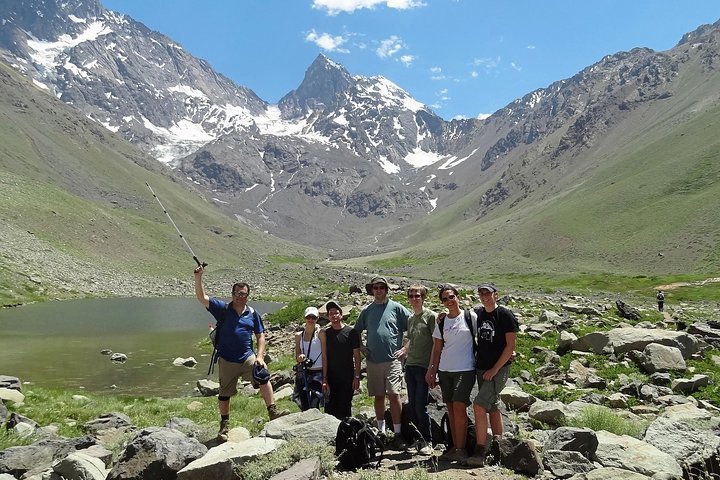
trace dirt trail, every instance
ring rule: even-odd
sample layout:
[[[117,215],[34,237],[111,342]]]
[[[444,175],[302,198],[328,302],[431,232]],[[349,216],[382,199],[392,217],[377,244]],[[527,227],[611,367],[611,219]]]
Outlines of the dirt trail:
[[[658,290],[669,291],[680,287],[693,286],[700,286],[704,285],[708,283],[716,283],[720,282],[720,277],[716,277],[710,278],[700,281],[690,282],[677,282],[670,284],[657,286],[653,289]]]

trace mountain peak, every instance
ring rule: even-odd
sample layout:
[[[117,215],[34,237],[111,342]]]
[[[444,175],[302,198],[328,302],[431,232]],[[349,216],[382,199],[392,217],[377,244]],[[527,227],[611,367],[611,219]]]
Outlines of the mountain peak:
[[[306,71],[303,81],[297,89],[289,93],[278,102],[284,118],[292,118],[304,115],[310,111],[321,109],[332,104],[340,93],[345,91],[353,85],[352,77],[344,67],[320,53]]]

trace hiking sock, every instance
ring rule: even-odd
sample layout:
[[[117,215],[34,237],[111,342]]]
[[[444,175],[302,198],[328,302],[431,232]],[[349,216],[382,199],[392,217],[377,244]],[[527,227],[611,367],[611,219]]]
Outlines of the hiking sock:
[[[394,433],[397,434],[401,433],[401,424],[393,424]]]
[[[385,434],[386,430],[385,420],[376,420],[378,430],[383,434]]]

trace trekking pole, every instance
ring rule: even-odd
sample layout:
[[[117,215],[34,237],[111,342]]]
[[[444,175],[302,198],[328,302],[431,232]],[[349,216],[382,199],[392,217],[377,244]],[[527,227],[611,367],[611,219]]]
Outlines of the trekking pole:
[[[160,206],[179,236],[183,241],[187,249],[191,254],[198,266],[206,267],[208,264],[205,262],[201,262],[194,253],[192,249],[169,214],[163,205],[160,199],[155,193],[150,185],[146,181],[146,185]]]

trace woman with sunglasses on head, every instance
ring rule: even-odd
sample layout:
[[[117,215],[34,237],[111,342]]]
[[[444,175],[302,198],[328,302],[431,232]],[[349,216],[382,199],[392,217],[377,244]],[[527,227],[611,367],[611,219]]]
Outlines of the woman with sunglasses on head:
[[[305,326],[295,334],[295,353],[297,364],[293,367],[296,372],[295,387],[293,399],[300,407],[302,411],[312,408],[321,408],[324,404],[323,385],[323,365],[322,346],[319,336],[319,330],[317,323],[319,312],[316,307],[307,307],[304,312]]]
[[[411,420],[416,427],[415,435],[415,448],[420,455],[429,455],[433,454],[430,424],[430,418],[427,410],[429,389],[425,378],[428,370],[433,343],[432,333],[435,327],[436,314],[424,306],[427,290],[426,286],[414,284],[410,286],[407,291],[408,299],[414,314],[408,319],[407,342],[400,350],[400,355],[406,355],[405,370],[405,378],[408,395],[408,404]]]
[[[436,374],[439,379],[443,400],[447,406],[450,431],[453,447],[440,456],[440,460],[463,462],[467,461],[466,442],[468,424],[467,409],[470,403],[470,395],[476,380],[474,347],[475,343],[474,335],[477,323],[477,315],[469,311],[470,327],[465,317],[466,313],[461,309],[457,289],[452,286],[442,286],[439,293],[439,298],[448,311],[440,314],[433,333],[433,346],[426,380],[431,389],[436,383]]]

